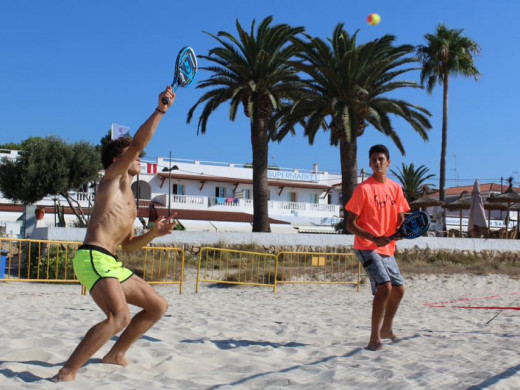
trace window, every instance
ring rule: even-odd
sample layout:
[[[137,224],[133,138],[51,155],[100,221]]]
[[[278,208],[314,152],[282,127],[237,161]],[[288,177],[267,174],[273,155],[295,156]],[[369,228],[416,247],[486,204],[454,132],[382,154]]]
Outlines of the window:
[[[172,194],[177,195],[184,195],[185,193],[184,189],[184,185],[182,184],[173,184],[172,187]]]
[[[317,194],[310,194],[310,203],[314,203],[315,204],[319,203],[319,195]]]
[[[291,202],[297,202],[298,200],[298,193],[296,192],[288,192],[288,201]]]
[[[224,187],[218,187],[218,185],[215,189],[215,195],[216,197],[220,197],[225,198],[226,196],[226,188]]]
[[[251,190],[249,189],[245,189],[244,192],[244,199],[251,199]]]

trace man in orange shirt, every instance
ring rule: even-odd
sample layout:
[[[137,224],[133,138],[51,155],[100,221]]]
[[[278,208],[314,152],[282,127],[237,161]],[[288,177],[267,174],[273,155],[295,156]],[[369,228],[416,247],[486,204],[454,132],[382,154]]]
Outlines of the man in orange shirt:
[[[398,184],[387,178],[387,171],[390,164],[389,150],[383,145],[374,145],[369,152],[369,164],[373,172],[372,176],[356,187],[351,198],[345,207],[348,212],[347,225],[348,230],[355,235],[354,246],[355,254],[362,264],[369,277],[374,297],[372,311],[370,340],[367,349],[375,351],[382,348],[382,339],[396,339],[391,326],[401,300],[404,294],[403,280],[394,257],[395,247],[395,242],[387,238],[395,233],[397,229],[404,221],[404,213],[410,210],[408,203],[404,197],[402,189]]]

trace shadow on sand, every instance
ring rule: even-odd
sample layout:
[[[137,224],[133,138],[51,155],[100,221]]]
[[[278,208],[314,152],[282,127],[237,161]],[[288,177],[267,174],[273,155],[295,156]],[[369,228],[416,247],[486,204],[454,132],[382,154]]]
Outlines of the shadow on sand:
[[[516,375],[520,372],[520,365],[516,365],[505,370],[498,374],[491,377],[476,385],[471,386],[466,390],[475,390],[486,389],[493,385],[495,385],[502,380]]]
[[[302,368],[322,364],[334,359],[344,358],[348,358],[352,357],[365,350],[365,348],[358,347],[343,355],[338,355],[328,356],[318,360],[309,363],[303,364],[287,367],[283,369],[275,371],[271,371],[260,373],[254,374],[231,383],[221,384],[217,384],[207,389],[210,390],[216,390],[222,387],[227,386],[231,386],[240,385],[260,377],[267,376],[273,374],[280,373],[284,373],[297,370]],[[412,336],[406,337],[393,341],[392,344],[395,344],[400,342],[421,336],[417,334]],[[297,343],[288,343],[291,344],[299,344]],[[305,344],[301,344],[301,346],[305,346]]]
[[[18,372],[8,368],[0,368],[0,375],[1,375],[7,378],[15,378],[20,380],[26,383],[32,383],[42,381],[46,381],[50,379],[50,377],[41,377],[34,374],[26,370]],[[58,368],[63,366],[66,362],[54,363],[55,364],[41,361],[33,360],[28,361],[0,361],[0,367],[7,363],[12,363],[37,366],[48,368],[54,367]],[[102,359],[90,359],[85,365],[102,363]]]

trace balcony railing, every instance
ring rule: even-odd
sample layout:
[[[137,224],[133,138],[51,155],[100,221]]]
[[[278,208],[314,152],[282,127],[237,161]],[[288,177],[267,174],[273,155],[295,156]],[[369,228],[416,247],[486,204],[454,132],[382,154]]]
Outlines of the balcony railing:
[[[207,204],[207,197],[200,196],[182,195],[172,195],[171,198],[171,202],[175,204],[181,204],[197,206],[206,206]]]
[[[242,210],[250,213],[253,208],[253,203],[252,199],[248,199],[227,197],[212,197],[185,195],[171,195],[170,203],[173,208],[186,209],[192,209],[203,210],[212,209],[222,211],[238,211]],[[271,215],[288,215],[298,213],[298,214],[321,215],[325,214],[338,215],[340,206],[338,205],[298,202],[268,201],[268,208]],[[161,197],[161,203],[168,204],[168,195]]]

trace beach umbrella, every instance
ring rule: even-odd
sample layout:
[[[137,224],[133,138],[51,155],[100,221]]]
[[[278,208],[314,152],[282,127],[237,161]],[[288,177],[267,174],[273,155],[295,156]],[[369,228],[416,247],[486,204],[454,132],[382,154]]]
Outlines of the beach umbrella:
[[[410,208],[414,211],[417,210],[422,210],[422,209],[434,206],[440,206],[444,204],[444,202],[434,198],[426,196],[424,196],[420,198],[413,201],[409,203]]]
[[[479,182],[475,180],[471,195],[469,216],[468,225],[468,233],[473,231],[476,228],[487,228],[484,206],[480,194]]]
[[[512,189],[512,178],[509,178],[509,186],[507,190],[503,193],[498,195],[491,195],[487,200],[488,202],[493,203],[506,203],[506,234],[505,236],[507,239],[508,235],[509,213],[511,209],[511,204],[520,204],[520,194],[516,192]],[[517,223],[518,226],[518,220]]]
[[[462,235],[462,210],[469,209],[471,206],[471,194],[467,191],[463,191],[457,200],[453,202],[445,204],[442,207],[449,210],[458,210],[459,212],[460,228],[460,232]]]

